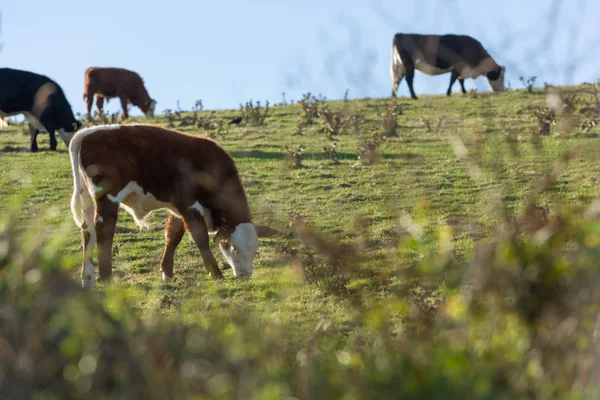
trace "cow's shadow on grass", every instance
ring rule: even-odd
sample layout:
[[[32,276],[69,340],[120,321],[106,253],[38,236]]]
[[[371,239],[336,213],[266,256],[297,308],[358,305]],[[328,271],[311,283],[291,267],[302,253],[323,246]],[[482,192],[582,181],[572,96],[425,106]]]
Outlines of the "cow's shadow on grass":
[[[9,143],[9,144],[4,145],[1,151],[5,153],[12,153],[10,152],[19,153],[32,153],[29,147],[24,147],[17,144],[13,144]],[[51,153],[64,154],[68,154],[68,151],[65,149],[58,149],[53,151],[48,148],[39,148],[35,154]]]

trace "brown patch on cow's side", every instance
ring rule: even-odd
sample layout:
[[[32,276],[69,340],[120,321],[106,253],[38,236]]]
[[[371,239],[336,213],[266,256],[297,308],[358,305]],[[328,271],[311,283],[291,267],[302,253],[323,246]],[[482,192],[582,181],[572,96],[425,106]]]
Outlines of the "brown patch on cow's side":
[[[181,133],[150,125],[126,125],[115,129],[100,130],[82,139],[80,152],[82,168],[87,172],[95,186],[104,188],[106,194],[115,196],[130,182],[135,182],[147,193],[151,193],[158,201],[173,204],[182,214],[197,200],[201,206],[210,210],[216,228],[232,228],[241,223],[250,222],[250,212],[246,195],[233,160],[214,140],[206,137]]]

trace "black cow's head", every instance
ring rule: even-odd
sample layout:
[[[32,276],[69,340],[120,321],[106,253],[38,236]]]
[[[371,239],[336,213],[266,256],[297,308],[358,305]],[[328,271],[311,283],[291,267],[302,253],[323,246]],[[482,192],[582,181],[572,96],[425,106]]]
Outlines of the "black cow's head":
[[[59,135],[68,148],[71,139],[75,133],[77,131],[83,127],[83,123],[80,121],[75,119],[69,124],[65,124],[58,129]]]
[[[494,92],[501,92],[505,90],[505,66],[499,66],[498,68],[487,73],[486,76],[489,84]]]

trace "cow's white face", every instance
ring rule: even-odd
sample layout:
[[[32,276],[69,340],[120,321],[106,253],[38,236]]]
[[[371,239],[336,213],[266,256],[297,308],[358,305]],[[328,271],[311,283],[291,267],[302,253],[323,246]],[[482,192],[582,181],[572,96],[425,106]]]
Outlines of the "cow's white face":
[[[505,77],[505,68],[503,65],[500,69],[499,75],[497,79],[493,80],[488,77],[489,78],[486,78],[491,87],[494,92],[500,92],[505,91],[505,83],[504,85]]]
[[[151,100],[150,105],[147,111],[144,113],[146,118],[153,119],[154,117],[156,104],[157,104],[155,100]]]
[[[242,223],[237,225],[235,229],[228,239],[220,242],[219,246],[222,253],[232,267],[234,276],[251,278],[253,271],[253,262],[259,243],[259,239],[254,224],[250,223]]]
[[[67,147],[68,147],[71,140],[75,133],[76,132],[68,132],[65,130],[61,128],[57,130],[57,131],[60,137],[63,141]]]

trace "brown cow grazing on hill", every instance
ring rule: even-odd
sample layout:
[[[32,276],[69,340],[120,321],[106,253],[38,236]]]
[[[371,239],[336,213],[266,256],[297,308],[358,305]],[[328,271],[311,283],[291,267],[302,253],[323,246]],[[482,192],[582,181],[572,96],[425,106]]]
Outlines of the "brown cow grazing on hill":
[[[154,116],[156,101],[151,99],[144,85],[142,78],[135,72],[120,68],[89,67],[85,73],[85,85],[83,97],[87,104],[88,115],[91,117],[91,112],[94,96],[96,96],[96,104],[100,113],[103,113],[104,99],[119,98],[121,103],[122,111],[122,118],[128,118],[127,105],[130,103],[139,108],[144,114],[146,118],[153,118]]]
[[[87,128],[79,131],[70,142],[70,154],[74,183],[71,208],[75,222],[83,231],[83,255],[82,278],[85,289],[95,285],[95,268],[91,260],[93,249],[98,245],[99,280],[108,279],[112,272],[112,244],[120,206],[130,213],[140,227],[145,226],[145,216],[157,209],[169,209],[169,214],[166,220],[166,244],[160,266],[165,280],[172,278],[175,251],[186,230],[200,250],[204,264],[214,279],[223,277],[209,246],[209,232],[214,233],[222,253],[232,267],[234,276],[251,277],[253,272],[252,264],[260,238],[275,235],[276,231],[270,228],[253,224],[246,195],[233,160],[215,141],[205,137],[185,134],[149,125],[107,125]]]
[[[396,97],[399,84],[405,75],[412,99],[417,99],[413,86],[414,71],[417,70],[428,75],[438,75],[450,72],[451,77],[447,95],[450,96],[452,87],[456,80],[459,80],[463,93],[467,93],[464,84],[464,79],[469,78],[475,79],[480,76],[485,76],[494,92],[505,91],[504,83],[505,67],[497,64],[496,62],[476,39],[465,35],[433,35],[403,34],[397,33],[393,39],[391,67],[392,86],[392,96]]]

